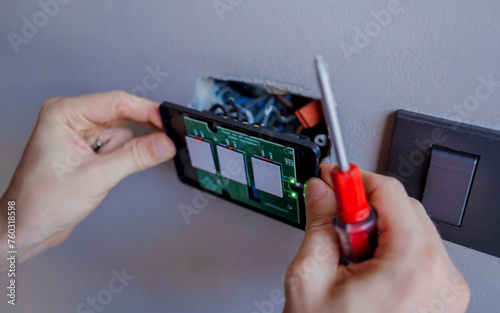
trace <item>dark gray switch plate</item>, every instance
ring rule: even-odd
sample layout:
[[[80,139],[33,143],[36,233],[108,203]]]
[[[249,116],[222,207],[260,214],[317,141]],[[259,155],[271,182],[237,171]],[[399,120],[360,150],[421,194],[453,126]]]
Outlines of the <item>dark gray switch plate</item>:
[[[424,193],[430,161],[432,147],[438,146],[461,153],[478,157],[475,172],[463,213],[460,226],[434,219],[436,225],[443,239],[463,245],[495,256],[500,257],[500,132],[493,130],[402,110],[399,110],[397,115],[386,174],[395,177],[403,183],[409,195],[421,201]]]
[[[443,222],[456,226],[460,226],[467,202],[474,175],[478,157],[473,155],[463,153],[434,145],[431,150],[430,162],[422,198],[422,203],[431,218]]]

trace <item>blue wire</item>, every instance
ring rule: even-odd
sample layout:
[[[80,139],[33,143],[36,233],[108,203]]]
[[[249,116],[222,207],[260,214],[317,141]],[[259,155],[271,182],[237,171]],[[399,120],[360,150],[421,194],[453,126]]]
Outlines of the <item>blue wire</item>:
[[[243,97],[241,98],[240,98],[236,100],[236,104],[240,104],[238,105],[242,104],[247,103],[255,99],[251,98],[245,97]]]

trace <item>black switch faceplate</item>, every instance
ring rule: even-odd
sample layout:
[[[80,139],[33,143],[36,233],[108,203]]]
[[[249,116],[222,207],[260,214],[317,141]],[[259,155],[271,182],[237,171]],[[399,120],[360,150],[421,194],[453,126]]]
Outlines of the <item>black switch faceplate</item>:
[[[408,111],[400,110],[397,114],[387,170],[387,175],[394,176],[402,182],[410,196],[421,201],[425,186],[432,147],[438,146],[467,154],[478,156],[475,174],[472,183],[460,227],[436,220],[434,221],[443,239],[463,245],[495,256],[500,257],[500,132],[493,130],[447,120]]]

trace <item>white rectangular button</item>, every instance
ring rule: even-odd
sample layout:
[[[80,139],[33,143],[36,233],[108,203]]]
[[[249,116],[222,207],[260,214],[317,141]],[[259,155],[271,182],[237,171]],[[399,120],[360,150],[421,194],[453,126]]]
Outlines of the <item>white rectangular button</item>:
[[[245,185],[248,183],[247,176],[247,172],[245,164],[244,154],[243,153],[230,148],[226,148],[217,144],[217,153],[222,177],[227,178]]]
[[[281,166],[277,164],[256,157],[252,157],[251,160],[255,184],[255,187],[259,190],[272,194],[279,197],[283,197]]]
[[[190,158],[192,166],[199,169],[206,171],[215,175],[217,172],[215,165],[214,158],[210,142],[188,136],[185,137]]]

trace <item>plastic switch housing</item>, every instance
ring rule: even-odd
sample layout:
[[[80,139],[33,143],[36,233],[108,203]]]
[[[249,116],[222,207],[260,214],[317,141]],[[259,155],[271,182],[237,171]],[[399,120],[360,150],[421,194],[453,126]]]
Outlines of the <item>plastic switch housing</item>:
[[[438,146],[433,146],[431,150],[430,162],[426,181],[422,199],[422,203],[431,218],[456,226],[461,226],[463,215],[465,209],[473,179],[478,158],[477,156],[463,153]]]

